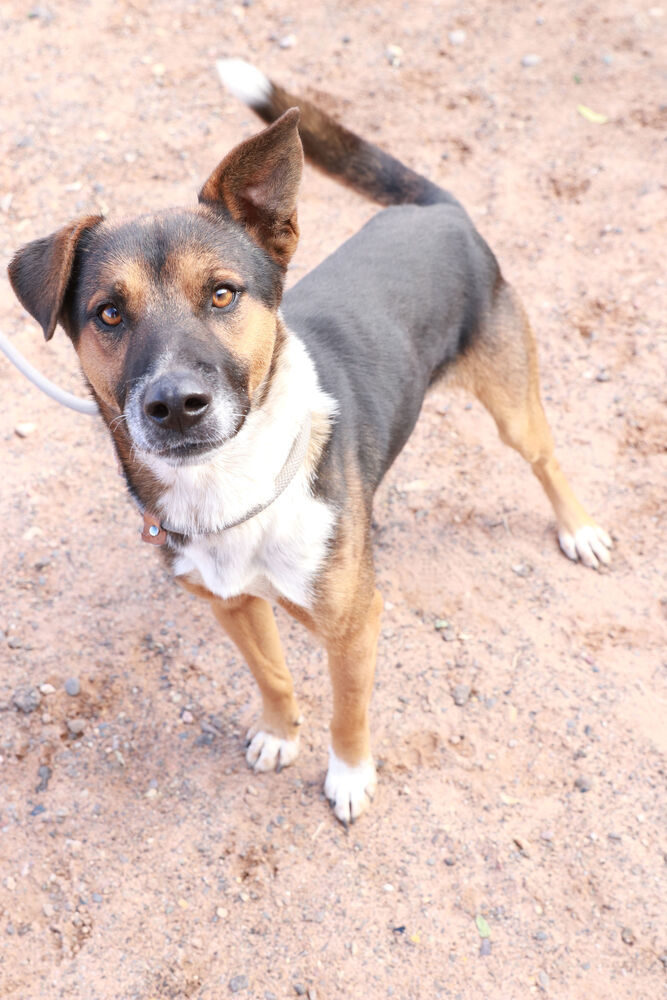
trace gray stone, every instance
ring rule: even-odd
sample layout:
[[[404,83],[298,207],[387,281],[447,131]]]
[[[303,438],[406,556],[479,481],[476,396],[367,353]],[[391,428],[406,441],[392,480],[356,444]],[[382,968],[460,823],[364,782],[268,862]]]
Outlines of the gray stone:
[[[73,697],[79,695],[81,688],[80,682],[78,678],[74,677],[71,677],[66,679],[64,686],[67,694]]]
[[[70,734],[76,737],[81,736],[85,730],[86,726],[86,720],[80,717],[75,717],[67,720],[67,727]]]
[[[229,982],[229,988],[232,993],[236,993],[248,988],[249,984],[247,976],[240,974],[242,975],[236,975],[231,978]]]
[[[46,765],[41,765],[38,769],[39,782],[34,791],[38,793],[46,790],[52,774],[51,768]]]
[[[452,696],[454,701],[457,706],[464,706],[467,702],[470,696],[471,690],[470,686],[461,682],[455,686],[452,692]]]
[[[26,714],[30,714],[37,709],[41,702],[41,696],[39,692],[36,688],[29,686],[24,686],[16,689],[13,695],[12,700],[13,705],[19,710]]]
[[[627,927],[623,927],[621,931],[621,937],[623,942],[627,945],[631,946],[635,944],[635,936],[631,928]]]

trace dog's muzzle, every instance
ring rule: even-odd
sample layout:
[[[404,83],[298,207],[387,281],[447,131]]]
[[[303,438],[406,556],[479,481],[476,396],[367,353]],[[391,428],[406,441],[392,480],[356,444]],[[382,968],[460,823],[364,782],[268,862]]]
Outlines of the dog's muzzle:
[[[125,409],[128,427],[135,446],[142,451],[178,461],[187,461],[220,446],[237,432],[248,408],[220,375],[184,367],[170,369],[149,376],[133,386],[128,394]]]

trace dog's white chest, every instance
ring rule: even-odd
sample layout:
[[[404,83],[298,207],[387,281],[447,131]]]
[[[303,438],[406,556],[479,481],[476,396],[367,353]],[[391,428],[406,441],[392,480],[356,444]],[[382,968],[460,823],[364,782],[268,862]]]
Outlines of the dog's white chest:
[[[185,547],[174,562],[175,575],[185,575],[197,570],[206,588],[225,599],[245,593],[271,600],[282,597],[299,606],[307,608],[312,604],[314,582],[325,560],[335,521],[333,512],[326,504],[312,496],[303,476],[294,483],[265,511],[245,523],[216,534],[196,538]]]
[[[270,502],[291,448],[306,420],[327,427],[336,411],[336,403],[320,389],[316,372],[302,342],[289,333],[264,405],[249,415],[240,431],[219,452],[200,465],[175,467],[147,454],[144,461],[165,487],[156,510],[166,527],[193,537],[178,553],[173,567],[177,576],[197,571],[207,589],[225,599],[245,593],[269,599],[282,597],[306,609],[312,603],[314,582],[326,558],[336,519],[335,511],[313,495],[308,456],[285,490]],[[223,526],[241,519],[254,505],[268,502],[266,509],[230,529]]]

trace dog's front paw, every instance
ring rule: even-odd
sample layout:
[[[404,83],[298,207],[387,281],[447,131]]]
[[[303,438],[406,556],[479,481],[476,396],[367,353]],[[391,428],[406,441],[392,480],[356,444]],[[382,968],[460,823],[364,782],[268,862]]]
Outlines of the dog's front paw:
[[[567,557],[574,561],[580,560],[584,565],[598,570],[601,563],[607,566],[611,560],[610,550],[613,543],[605,530],[593,522],[578,528],[573,533],[561,527],[558,535],[561,548]]]
[[[329,766],[325,782],[324,791],[332,806],[335,816],[345,825],[356,820],[368,807],[373,799],[376,787],[376,773],[374,763],[371,758],[356,766],[350,766],[336,756],[331,748]]]
[[[298,755],[299,747],[299,736],[292,740],[281,738],[261,729],[257,730],[251,729],[247,735],[248,745],[246,753],[246,760],[248,764],[256,772],[279,771],[293,763]]]

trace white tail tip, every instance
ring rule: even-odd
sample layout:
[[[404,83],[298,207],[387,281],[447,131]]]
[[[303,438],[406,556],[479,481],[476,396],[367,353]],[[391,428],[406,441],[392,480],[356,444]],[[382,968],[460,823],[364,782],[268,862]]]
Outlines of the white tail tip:
[[[266,75],[254,66],[240,58],[218,59],[216,66],[221,82],[232,94],[251,107],[255,108],[264,105],[270,97],[272,88],[271,82]]]

